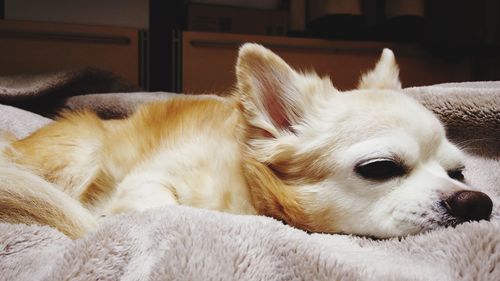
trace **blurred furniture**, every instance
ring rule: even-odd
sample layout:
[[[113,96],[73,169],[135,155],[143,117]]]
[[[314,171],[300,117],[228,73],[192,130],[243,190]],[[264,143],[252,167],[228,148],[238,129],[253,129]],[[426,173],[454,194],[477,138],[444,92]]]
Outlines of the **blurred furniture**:
[[[125,78],[139,86],[140,80],[139,33],[137,29],[116,27],[66,24],[39,22],[0,20],[0,75],[39,73],[87,67],[93,67],[112,72]]]
[[[381,42],[336,41],[319,39],[294,38],[275,36],[241,35],[222,33],[197,32],[185,31],[182,35],[182,92],[187,93],[203,93],[209,91],[223,91],[229,89],[235,82],[235,69],[238,47],[245,42],[254,42],[262,44],[275,52],[295,68],[304,71],[313,70],[322,75],[330,76],[334,85],[340,89],[350,89],[356,86],[361,73],[373,68],[380,55],[383,48],[390,48],[394,51],[401,70],[401,78],[404,87],[428,85],[453,81],[466,81],[471,79],[472,71],[472,65],[471,60],[462,60],[455,62],[448,62],[431,56],[415,45]]]
[[[294,29],[303,29],[304,22],[298,26],[290,26],[289,36],[274,36],[220,33],[191,29],[187,21],[189,17],[189,7],[185,5],[186,1],[177,0],[173,1],[150,0],[149,49],[150,62],[149,73],[151,90],[160,90],[196,93],[229,89],[234,82],[234,65],[236,58],[238,45],[245,42],[257,42],[273,50],[294,66],[303,69],[315,69],[321,74],[330,76],[337,87],[345,89],[354,87],[361,72],[373,66],[377,58],[384,47],[392,48],[400,65],[403,87],[419,86],[445,82],[496,80],[500,78],[500,55],[498,55],[498,42],[493,40],[496,28],[500,23],[495,15],[499,4],[491,3],[485,5],[471,1],[426,1],[425,21],[419,21],[421,30],[419,34],[396,21],[392,21],[387,35],[376,28],[388,27],[383,17],[378,20],[379,2],[361,1],[371,10],[367,15],[377,14],[377,20],[367,19],[365,29],[358,35],[356,40],[344,41],[337,37],[331,37],[327,40],[304,38],[314,35],[306,32],[290,32]],[[291,18],[295,18],[296,5],[290,5]],[[386,15],[391,16],[402,14],[389,9]],[[401,1],[387,1],[392,3]]]

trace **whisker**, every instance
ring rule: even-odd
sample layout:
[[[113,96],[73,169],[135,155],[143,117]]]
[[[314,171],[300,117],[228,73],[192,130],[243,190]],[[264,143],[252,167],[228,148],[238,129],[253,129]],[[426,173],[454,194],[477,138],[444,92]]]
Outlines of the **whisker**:
[[[465,140],[458,142],[453,143],[460,149],[464,150],[468,149],[468,146],[480,142],[489,141],[493,141],[496,139],[494,138],[480,138],[476,139],[471,139]],[[477,149],[476,147],[475,149]]]

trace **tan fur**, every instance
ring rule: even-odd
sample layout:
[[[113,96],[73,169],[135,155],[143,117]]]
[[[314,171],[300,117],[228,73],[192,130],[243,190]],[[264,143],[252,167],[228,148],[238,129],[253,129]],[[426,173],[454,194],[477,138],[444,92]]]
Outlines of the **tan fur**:
[[[244,167],[248,183],[252,190],[252,202],[260,214],[276,218],[296,227],[313,232],[325,232],[334,228],[334,227],[320,224],[314,217],[321,216],[327,220],[328,214],[322,212],[308,213],[304,208],[305,203],[304,198],[300,198],[298,190],[298,186],[286,184],[280,179],[276,175],[270,168],[256,161],[249,160]]]
[[[13,143],[9,154],[18,163],[31,169],[43,178],[53,183],[92,210],[99,206],[99,201],[113,193],[114,189],[127,173],[159,149],[167,149],[198,135],[208,135],[215,138],[228,137],[240,144],[244,142],[242,138],[245,125],[238,110],[238,104],[231,100],[180,98],[175,100],[150,104],[142,107],[129,119],[106,121],[99,120],[95,114],[89,112],[65,114],[61,120],[39,130],[27,138]],[[295,196],[290,196],[294,189],[284,184],[269,167],[259,164],[249,157],[245,172],[246,178],[252,188],[252,202],[258,213],[278,218],[298,227],[314,230],[297,201]],[[299,158],[295,160],[299,165],[287,165],[279,158],[272,166],[284,176],[285,181],[301,181],[299,172],[306,163]],[[58,214],[35,212],[42,217],[33,219],[35,222],[56,226],[63,231],[68,225],[54,218]],[[223,196],[222,209],[227,208],[230,203],[231,194],[227,191]],[[80,154],[81,146],[89,143],[95,143],[85,156]],[[29,215],[9,220],[27,223]],[[298,169],[294,172],[286,170],[285,166]],[[314,175],[309,179],[302,177],[302,180],[313,180]],[[201,200],[195,196],[192,201]],[[15,213],[21,212],[10,210]]]
[[[438,182],[450,189],[458,189],[459,184],[442,180],[445,170],[460,166],[459,157],[442,160],[435,155],[460,155],[444,138],[444,131],[438,120],[414,101],[396,92],[401,87],[393,54],[386,49],[375,69],[362,77],[359,90],[344,94],[335,89],[329,79],[319,77],[313,73],[298,73],[272,52],[258,45],[248,44],[241,48],[236,66],[237,84],[232,96],[224,98],[213,96],[199,97],[179,96],[170,100],[141,106],[133,115],[126,119],[102,121],[92,112],[65,113],[61,119],[35,132],[27,138],[13,142],[5,151],[0,176],[13,182],[0,184],[0,220],[13,223],[34,223],[52,225],[75,239],[95,227],[97,217],[130,211],[139,211],[159,206],[181,204],[239,214],[260,214],[270,216],[302,229],[318,232],[344,232],[387,237],[419,232],[426,227],[420,224],[421,218],[417,214],[417,222],[408,223],[407,213],[411,218],[416,212],[402,204],[402,216],[394,211],[395,197],[412,198],[413,185],[402,185],[403,197],[393,181],[373,187],[374,183],[355,174],[356,161],[382,153],[383,158],[394,154],[407,162],[424,179],[432,181],[423,185],[422,197],[434,198]],[[437,176],[425,174],[430,168],[420,169],[425,166],[437,170]],[[372,218],[384,218],[384,224],[377,224]],[[417,122],[407,115],[418,115]],[[453,163],[443,168],[440,162]],[[390,150],[385,143],[392,143]]]
[[[63,192],[59,191],[56,187],[33,174],[33,172],[8,161],[8,160],[0,158],[0,221],[10,223],[39,224],[52,226],[57,228],[62,232],[72,238],[77,238],[92,230],[96,224],[96,219],[76,201]]]
[[[186,139],[204,133],[217,136],[237,134],[236,125],[237,117],[235,109],[216,99],[202,99],[179,98],[171,101],[154,103],[142,107],[132,116],[128,119],[120,120],[102,121],[93,113],[88,112],[68,114],[64,114],[61,120],[37,131],[25,139],[13,143],[12,146],[18,154],[13,157],[16,162],[39,172],[42,177],[61,186],[76,199],[86,202],[91,202],[93,198],[109,193],[108,189],[119,183],[128,172],[158,150],[161,143],[163,150],[182,142]],[[89,160],[82,159],[80,152],[91,143],[91,147],[84,156],[88,156]],[[76,193],[73,191],[83,184],[80,192]],[[86,178],[92,178],[86,185]],[[199,117],[199,112],[205,113]],[[74,171],[67,170],[74,167]],[[227,127],[222,125],[228,123]]]

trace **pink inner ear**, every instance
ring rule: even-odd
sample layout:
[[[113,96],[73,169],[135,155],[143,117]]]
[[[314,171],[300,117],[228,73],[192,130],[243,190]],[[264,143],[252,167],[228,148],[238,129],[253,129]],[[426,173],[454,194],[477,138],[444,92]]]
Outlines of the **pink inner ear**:
[[[268,92],[264,93],[264,99],[266,110],[271,118],[274,124],[279,128],[283,129],[287,129],[291,127],[290,122],[287,117],[284,108],[284,106],[277,96],[280,95],[273,91],[274,92]]]
[[[285,106],[282,100],[283,90],[278,79],[271,79],[277,77],[272,75],[261,80],[262,86],[262,93],[263,103],[266,111],[275,126],[281,129],[287,129],[291,127],[290,121],[286,114]]]

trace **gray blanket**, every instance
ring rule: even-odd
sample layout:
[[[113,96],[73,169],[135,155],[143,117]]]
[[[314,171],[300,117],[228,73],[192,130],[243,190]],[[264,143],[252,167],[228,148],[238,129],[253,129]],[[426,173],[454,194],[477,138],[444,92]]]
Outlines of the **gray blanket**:
[[[246,280],[500,280],[500,155],[500,82],[449,84],[406,89],[407,93],[414,96],[438,115],[447,127],[449,136],[469,153],[465,175],[472,185],[490,195],[495,203],[492,220],[464,224],[453,228],[441,229],[400,239],[377,240],[343,235],[309,234],[285,225],[270,218],[255,216],[241,216],[184,207],[171,207],[121,215],[106,219],[96,231],[77,241],[70,240],[50,227],[0,224],[0,280]],[[82,92],[77,88],[65,86],[66,81],[55,79],[50,82],[62,86],[67,90],[57,93],[32,91],[28,100],[42,96],[58,96],[57,104],[42,112],[51,118],[58,110],[89,108],[108,118],[126,117],[139,103],[172,97],[167,93],[97,93],[114,91],[105,87]],[[12,107],[0,106],[0,128],[7,129],[19,137],[52,120]],[[7,92],[12,96],[14,83],[7,84],[0,77],[0,103],[12,104],[12,97],[3,99]],[[14,106],[25,108],[20,101]],[[17,86],[17,96],[22,93]],[[123,91],[134,90],[124,87]]]

